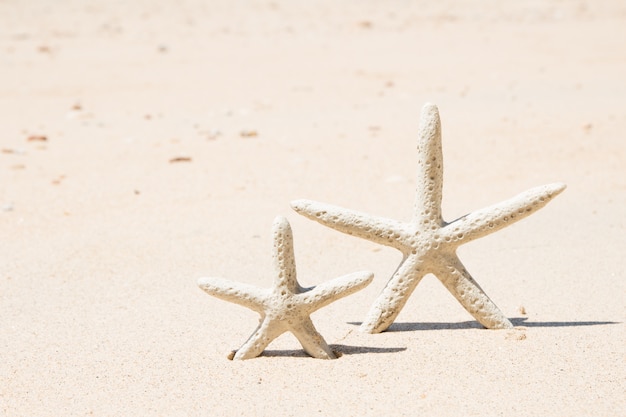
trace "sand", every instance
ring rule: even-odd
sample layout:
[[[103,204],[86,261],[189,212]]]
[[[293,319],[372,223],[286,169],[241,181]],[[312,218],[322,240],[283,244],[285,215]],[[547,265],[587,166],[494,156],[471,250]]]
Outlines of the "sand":
[[[0,1],[0,416],[189,416],[194,415],[341,416],[416,415],[451,416],[616,416],[626,410],[626,259],[626,142],[626,6],[616,1],[441,2],[303,1],[9,1]],[[461,247],[459,257],[516,328],[512,330],[483,330],[432,275],[423,279],[390,331],[373,335],[360,333],[357,326],[401,259],[397,251],[327,229],[292,212],[288,201],[305,197],[396,219],[409,219],[415,191],[416,145],[419,112],[425,101],[439,105],[443,127],[444,179],[443,216],[450,220],[547,182],[564,181],[569,188],[542,210],[504,230]],[[287,216],[293,228],[299,282],[308,286],[366,268],[376,274],[370,286],[311,315],[318,330],[342,357],[328,362],[307,357],[290,333],[275,340],[260,358],[237,362],[226,359],[254,331],[258,316],[252,311],[208,296],[195,285],[200,276],[217,276],[265,287],[271,286],[271,223],[276,215]]]

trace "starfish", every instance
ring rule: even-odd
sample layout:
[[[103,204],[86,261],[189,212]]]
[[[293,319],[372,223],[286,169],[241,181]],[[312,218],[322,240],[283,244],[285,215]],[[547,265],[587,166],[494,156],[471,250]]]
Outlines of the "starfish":
[[[304,288],[297,282],[292,232],[289,222],[283,217],[278,216],[273,222],[273,258],[274,280],[273,288],[265,289],[246,284],[234,282],[219,278],[199,278],[198,284],[202,290],[218,298],[248,307],[261,315],[260,323],[255,331],[234,355],[233,359],[248,359],[256,357],[276,338],[289,330],[299,341],[306,352],[313,357],[323,359],[335,359],[336,356],[316,329],[310,318],[310,314],[334,301],[351,294],[367,286],[373,280],[373,273],[366,271],[349,274],[332,280],[314,287]]]
[[[556,183],[533,188],[510,199],[471,213],[451,222],[444,221],[441,212],[443,177],[440,118],[437,107],[429,103],[423,107],[419,128],[417,190],[412,219],[408,222],[402,222],[309,200],[297,200],[290,203],[293,209],[304,216],[342,232],[395,248],[402,252],[403,260],[372,306],[360,328],[363,332],[376,333],[384,331],[392,324],[423,277],[429,273],[434,274],[470,314],[486,328],[511,328],[512,324],[491,300],[467,271],[456,254],[456,249],[461,245],[499,230],[529,215],[543,206],[566,188],[564,184]]]

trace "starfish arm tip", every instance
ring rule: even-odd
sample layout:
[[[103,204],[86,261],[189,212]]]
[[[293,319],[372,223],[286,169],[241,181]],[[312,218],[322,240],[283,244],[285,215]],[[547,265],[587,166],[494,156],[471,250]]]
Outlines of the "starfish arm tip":
[[[197,284],[199,287],[204,289],[205,288],[212,287],[215,283],[218,280],[222,280],[218,278],[202,277],[197,279]]]
[[[440,133],[440,121],[439,110],[437,106],[432,103],[428,102],[423,105],[421,113],[421,130],[425,130],[429,133],[433,128],[435,132]]]
[[[373,280],[374,274],[369,271],[361,271],[339,277],[321,284],[302,294],[303,303],[309,304],[309,310],[311,313],[339,299],[352,294],[368,286]]]
[[[364,287],[370,284],[372,281],[374,277],[374,273],[370,271],[362,271],[355,273],[356,277],[355,278],[355,282],[356,282]]]
[[[434,111],[437,112],[438,112],[438,108],[435,104],[430,102],[426,102],[422,107],[422,111],[425,113],[429,113]]]
[[[276,216],[273,222],[273,226],[275,230],[286,230],[290,228],[290,225],[287,219],[283,216]]]
[[[527,195],[527,199],[531,201],[535,198],[539,198],[539,205],[542,207],[566,189],[566,184],[561,182],[556,182],[554,183],[546,184],[542,186],[536,187],[525,192],[519,195]]]
[[[290,202],[290,205],[293,210],[301,214],[302,214],[302,212],[307,210],[307,208],[309,208],[313,202],[309,200],[303,199],[298,199]]]
[[[374,277],[374,273],[370,271],[360,271],[358,272],[352,273],[342,277],[338,278],[337,277],[338,293],[340,297],[351,294],[364,288],[372,282]]]
[[[375,274],[370,271],[359,271],[335,279],[330,282],[340,296],[348,295],[365,287],[371,283]]]
[[[550,184],[546,185],[546,188],[552,192],[555,196],[559,194],[567,188],[566,184],[562,182],[557,182]]]
[[[264,300],[266,297],[266,290],[247,284],[232,281],[221,278],[211,277],[203,277],[198,279],[198,285],[203,291],[212,296],[223,300],[244,306],[260,313],[263,311]]]
[[[238,285],[238,284],[222,278],[210,277],[202,277],[197,280],[198,286],[204,291],[211,295],[215,296],[220,293],[225,293]]]
[[[367,322],[363,322],[359,327],[359,331],[363,333],[375,334],[383,332],[383,331],[387,329],[382,326],[377,327],[376,323]]]

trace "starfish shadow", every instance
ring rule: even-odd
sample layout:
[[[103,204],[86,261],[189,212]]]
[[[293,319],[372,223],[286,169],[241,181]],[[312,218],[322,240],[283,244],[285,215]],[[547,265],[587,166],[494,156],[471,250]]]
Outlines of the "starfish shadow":
[[[512,318],[511,321],[514,326],[533,327],[570,327],[589,326],[604,325],[615,324],[619,324],[619,322],[609,321],[575,321],[553,322],[527,322],[528,318]]]
[[[338,358],[344,355],[349,355],[371,353],[395,353],[405,351],[407,347],[400,347],[384,348],[364,346],[355,346],[340,344],[331,344],[330,347]],[[268,357],[301,357],[308,358],[310,357],[303,349],[295,349],[291,350],[266,350],[259,356]]]
[[[386,332],[426,331],[429,330],[445,330],[468,329],[485,329],[482,325],[476,321],[466,321],[462,322],[415,322],[393,323]],[[509,319],[514,326],[533,327],[571,327],[617,324],[620,322],[606,321],[576,321],[554,322],[529,322],[527,317]],[[359,326],[362,322],[348,322],[350,324]]]

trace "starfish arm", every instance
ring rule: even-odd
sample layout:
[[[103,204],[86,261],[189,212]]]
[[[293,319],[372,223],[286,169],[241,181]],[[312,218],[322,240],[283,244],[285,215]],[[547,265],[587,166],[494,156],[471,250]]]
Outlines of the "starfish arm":
[[[266,299],[266,290],[250,285],[231,281],[220,278],[207,277],[198,279],[198,284],[200,288],[209,294],[217,298],[249,308],[259,313],[263,313],[264,300]]]
[[[292,208],[301,215],[344,233],[352,235],[372,241],[381,244],[394,247],[402,251],[406,250],[400,239],[404,234],[405,224],[397,221],[380,217],[374,216],[368,214],[310,200],[300,199],[291,202]]]
[[[279,325],[266,317],[263,317],[256,330],[242,346],[238,349],[233,358],[233,359],[240,360],[250,359],[259,356],[268,345],[276,338],[287,330],[285,327]]]
[[[336,359],[336,356],[330,348],[320,333],[316,329],[310,318],[306,317],[295,325],[291,326],[290,330],[299,341],[305,351],[312,357],[320,359]]]
[[[272,255],[274,271],[274,286],[280,290],[286,290],[292,293],[298,293],[301,289],[297,280],[293,241],[293,236],[291,227],[287,219],[281,216],[275,218],[272,229],[273,241]]]
[[[372,305],[364,321],[360,327],[361,331],[369,333],[379,333],[385,331],[395,320],[406,303],[412,293],[425,274],[421,267],[421,260],[416,256],[410,256],[404,259],[386,285],[381,293]]]
[[[438,109],[435,105],[428,103],[422,107],[420,124],[418,132],[418,150],[419,156],[417,174],[417,189],[414,209],[413,220],[423,222],[425,219],[438,225],[442,224],[441,213],[441,208],[443,181],[443,160],[441,140],[441,124]]]
[[[454,221],[442,228],[443,239],[448,242],[454,242],[458,245],[466,243],[494,232],[528,216],[545,205],[566,188],[565,184],[555,183],[533,188],[512,198],[469,214]]]
[[[491,329],[513,328],[512,324],[472,277],[455,254],[440,258],[440,268],[434,273],[450,292],[469,313],[480,323],[485,327]]]
[[[339,299],[354,293],[367,286],[373,280],[373,273],[367,271],[363,271],[350,274],[322,283],[299,295],[300,303],[307,306],[308,312],[311,313]]]

